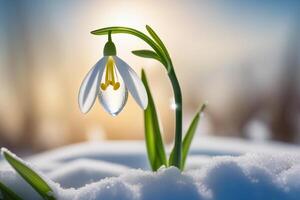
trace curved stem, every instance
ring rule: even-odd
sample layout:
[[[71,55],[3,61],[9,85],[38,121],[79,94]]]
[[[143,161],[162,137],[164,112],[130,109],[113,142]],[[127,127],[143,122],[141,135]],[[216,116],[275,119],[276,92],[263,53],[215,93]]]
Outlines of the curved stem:
[[[165,66],[168,71],[168,75],[172,85],[176,106],[176,112],[175,133],[174,154],[173,158],[169,164],[175,166],[181,170],[182,136],[182,96],[180,86],[173,67],[172,61],[165,47],[160,45],[155,42],[149,37],[143,33],[137,30],[131,28],[125,27],[107,27],[90,32],[96,35],[105,35],[111,33],[111,34],[120,33],[130,34],[136,36],[144,41],[153,48],[153,49],[161,59],[162,64]]]
[[[122,33],[133,35],[141,39],[146,42],[149,46],[151,46],[156,53],[162,58],[162,64],[166,67],[168,67],[168,58],[160,47],[160,46],[156,44],[153,40],[143,33],[137,30],[131,28],[125,27],[106,27],[108,28],[104,28],[93,31],[90,33],[97,35],[105,35],[111,32],[111,34]]]

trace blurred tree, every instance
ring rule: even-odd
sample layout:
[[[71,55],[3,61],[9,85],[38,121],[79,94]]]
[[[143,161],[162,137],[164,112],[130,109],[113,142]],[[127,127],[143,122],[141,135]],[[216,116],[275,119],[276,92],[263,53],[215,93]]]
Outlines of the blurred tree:
[[[4,1],[5,8],[4,14],[7,20],[4,25],[4,30],[9,42],[5,48],[8,53],[6,60],[5,71],[6,71],[10,81],[9,83],[13,90],[18,103],[20,104],[23,121],[23,126],[21,130],[20,136],[17,141],[14,141],[14,147],[18,147],[20,149],[30,147],[32,146],[35,132],[34,128],[35,120],[35,112],[34,107],[35,104],[33,90],[32,85],[33,87],[33,67],[31,49],[30,43],[28,41],[28,27],[26,24],[26,15],[24,7],[24,1],[19,1],[12,0],[10,1]],[[0,135],[4,138],[4,133]]]
[[[273,117],[271,123],[271,127],[273,134],[273,138],[276,140],[288,142],[295,142],[296,140],[298,125],[296,120],[299,115],[300,98],[299,96],[298,83],[300,71],[299,55],[300,53],[300,25],[298,20],[296,28],[292,31],[292,35],[289,39],[286,52],[286,56],[284,64],[279,92],[278,100],[275,101]]]

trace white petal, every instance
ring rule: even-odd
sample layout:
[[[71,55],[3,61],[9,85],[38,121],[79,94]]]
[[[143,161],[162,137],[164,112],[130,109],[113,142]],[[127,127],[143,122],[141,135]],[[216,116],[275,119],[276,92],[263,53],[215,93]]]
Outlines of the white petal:
[[[100,89],[98,98],[100,102],[103,106],[106,111],[110,114],[114,116],[121,112],[127,102],[128,92],[123,80],[119,74],[118,75],[118,82],[120,83],[120,87],[116,90],[115,91],[111,85],[110,85],[104,90]],[[105,77],[105,76],[106,75],[102,76]]]
[[[88,73],[85,77],[80,87],[78,99],[79,105],[81,112],[86,113],[90,110],[94,103],[96,98],[99,91],[99,85],[100,77],[102,77],[105,67],[107,61],[107,57],[104,57],[100,59]]]
[[[144,86],[142,82],[138,76],[135,72],[128,64],[118,57],[116,56],[112,57],[114,58],[116,65],[116,66],[124,81],[126,85],[126,86],[137,103],[145,110],[148,104],[148,99],[146,91]]]

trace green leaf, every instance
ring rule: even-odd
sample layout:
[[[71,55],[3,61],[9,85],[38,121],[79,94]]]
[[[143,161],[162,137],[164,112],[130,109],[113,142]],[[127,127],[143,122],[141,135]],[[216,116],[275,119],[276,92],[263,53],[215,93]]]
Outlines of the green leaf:
[[[169,163],[170,166],[172,162],[173,164],[174,162],[174,150],[175,152],[174,146],[170,154],[168,163]]]
[[[147,58],[151,58],[157,60],[157,61],[162,62],[160,58],[157,54],[156,52],[149,50],[136,50],[131,52],[133,53],[133,54],[140,57]]]
[[[194,137],[195,133],[196,130],[200,119],[201,114],[204,110],[206,108],[206,104],[203,104],[200,109],[196,114],[193,119],[189,127],[182,143],[182,159],[181,166],[183,171],[185,164],[185,163],[190,147],[192,141]]]
[[[56,200],[53,196],[53,192],[49,185],[34,171],[25,164],[25,162],[7,150],[2,148],[2,153],[4,157],[13,168],[18,172],[20,176],[32,186],[45,200]]]
[[[2,196],[5,200],[22,200],[22,198],[21,198],[10,189],[2,183],[0,181],[0,189]]]
[[[147,92],[148,98],[148,105],[144,113],[145,138],[148,156],[152,170],[155,171],[163,165],[167,166],[166,156],[164,147],[163,143],[159,126],[159,123],[156,110],[154,103],[153,98],[150,91],[146,75],[144,70],[142,70],[141,76]]]
[[[146,25],[146,28],[149,33],[155,41],[160,47],[161,48],[168,59],[169,60],[171,61],[170,56],[167,50],[167,49],[162,41],[153,29],[148,25]],[[169,72],[171,68],[171,64],[169,63],[168,63],[168,70]]]

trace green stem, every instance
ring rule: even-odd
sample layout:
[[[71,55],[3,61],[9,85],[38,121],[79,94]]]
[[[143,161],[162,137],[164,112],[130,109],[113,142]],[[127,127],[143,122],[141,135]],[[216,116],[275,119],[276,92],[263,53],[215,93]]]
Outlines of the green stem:
[[[108,31],[108,41],[111,42],[112,42],[111,31]]]
[[[165,66],[168,71],[168,75],[172,85],[176,106],[176,122],[175,131],[174,158],[170,164],[177,167],[177,168],[181,169],[182,137],[182,96],[180,86],[175,73],[173,66],[172,61],[165,47],[158,44],[149,37],[143,33],[137,30],[131,28],[125,27],[107,27],[90,32],[96,35],[105,35],[111,33],[111,34],[120,33],[130,34],[135,36],[141,39],[147,43],[157,54],[161,59],[161,63]]]
[[[175,113],[176,111],[175,131],[174,156],[172,160],[170,161],[173,162],[168,164],[175,166],[180,169],[181,169],[181,164],[182,144],[182,96],[180,86],[174,70],[173,68],[173,66],[168,74],[169,78],[171,81],[174,94],[176,108]]]

